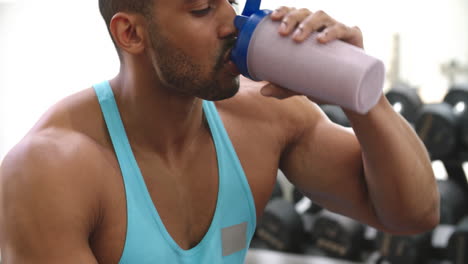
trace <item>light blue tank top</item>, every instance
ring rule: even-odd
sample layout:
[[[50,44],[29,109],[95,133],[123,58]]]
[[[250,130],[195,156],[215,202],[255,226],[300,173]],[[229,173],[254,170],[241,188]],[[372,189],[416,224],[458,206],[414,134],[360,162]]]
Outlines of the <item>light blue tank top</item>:
[[[219,189],[215,213],[208,231],[198,245],[188,250],[181,249],[167,231],[153,203],[129,143],[109,81],[105,81],[94,86],[122,173],[125,187],[127,207],[127,230],[124,250],[119,263],[124,264],[155,264],[159,263],[168,264],[212,264],[216,263],[237,264],[243,263],[255,229],[256,221],[255,207],[251,191],[247,180],[238,158],[213,102],[203,101],[203,109],[209,125],[217,154],[219,177]]]

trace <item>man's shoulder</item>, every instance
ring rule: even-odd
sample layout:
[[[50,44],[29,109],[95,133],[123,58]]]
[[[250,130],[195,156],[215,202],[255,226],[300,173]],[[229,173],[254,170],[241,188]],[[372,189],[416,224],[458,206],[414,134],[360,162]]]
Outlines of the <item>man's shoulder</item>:
[[[1,164],[0,175],[4,180],[24,181],[27,182],[38,180],[47,184],[55,181],[70,180],[76,177],[89,177],[93,172],[93,170],[98,170],[99,164],[107,160],[103,158],[102,151],[97,143],[82,133],[61,127],[48,127],[40,130],[31,132],[16,145],[6,156]]]
[[[23,184],[36,181],[46,184],[59,184],[64,180],[72,183],[75,178],[87,179],[92,177],[103,165],[108,165],[113,155],[109,155],[112,149],[107,140],[99,104],[91,87],[69,96],[59,101],[46,111],[39,120],[20,142],[11,149],[0,164],[0,181],[4,183]]]
[[[65,166],[72,167],[76,164],[82,164],[99,158],[105,149],[112,150],[112,147],[108,137],[107,132],[98,101],[92,88],[88,88],[62,99],[47,110],[27,134],[10,152],[7,156],[18,158],[29,163],[35,163],[43,159],[48,159],[40,164],[44,166]],[[91,157],[94,159],[87,159]]]
[[[98,162],[99,156],[93,155],[95,151],[81,135],[75,132],[60,131],[61,129],[50,128],[45,130],[28,135],[9,152],[0,166],[0,215],[0,228],[5,234],[6,243],[19,243],[15,245],[22,248],[24,245],[41,243],[37,238],[47,232],[48,236],[44,237],[44,243],[51,243],[52,237],[60,237],[66,232],[75,238],[86,237],[96,225],[96,221],[103,199],[104,181],[100,179]],[[40,230],[34,229],[38,225],[42,226]]]

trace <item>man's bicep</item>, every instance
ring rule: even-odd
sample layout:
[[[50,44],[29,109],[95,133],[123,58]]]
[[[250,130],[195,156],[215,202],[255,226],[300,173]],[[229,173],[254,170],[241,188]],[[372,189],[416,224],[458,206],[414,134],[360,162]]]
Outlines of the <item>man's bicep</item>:
[[[0,169],[0,192],[1,196],[0,213],[0,232],[3,236],[0,241],[2,250],[2,259],[4,263],[14,264],[19,263],[97,263],[88,245],[87,232],[79,212],[82,208],[73,206],[77,204],[69,201],[74,195],[67,191],[68,187],[62,182],[58,181],[54,170],[46,171],[47,166],[31,162],[30,158],[21,155],[17,156],[13,154],[6,158]]]
[[[316,202],[331,210],[348,215],[350,211],[366,202],[367,197],[366,188],[363,176],[363,171],[360,147],[356,138],[350,130],[332,123],[323,115],[315,120],[316,124],[302,134],[300,138],[285,151],[280,164],[282,170],[292,183]]]

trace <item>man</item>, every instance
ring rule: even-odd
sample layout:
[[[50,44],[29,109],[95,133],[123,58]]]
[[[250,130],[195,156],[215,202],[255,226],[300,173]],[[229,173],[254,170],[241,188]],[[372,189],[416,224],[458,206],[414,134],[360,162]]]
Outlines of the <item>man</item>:
[[[242,263],[255,227],[256,218],[260,217],[274,186],[278,168],[311,199],[330,210],[353,218],[387,232],[398,234],[412,234],[426,231],[437,224],[439,216],[439,198],[432,169],[424,147],[411,128],[392,108],[383,96],[375,107],[366,115],[345,111],[353,126],[354,133],[331,123],[309,99],[270,84],[259,84],[243,79],[239,88],[237,71],[228,58],[237,33],[233,23],[235,13],[229,1],[221,0],[99,0],[100,8],[121,59],[120,73],[113,80],[101,83],[63,100],[49,110],[28,134],[5,158],[1,167],[0,216],[1,247],[5,264],[33,263]],[[281,7],[270,18],[282,22],[278,33],[301,42],[313,32],[325,28],[317,38],[323,43],[341,39],[362,48],[362,35],[358,28],[345,26],[321,11],[314,12]]]

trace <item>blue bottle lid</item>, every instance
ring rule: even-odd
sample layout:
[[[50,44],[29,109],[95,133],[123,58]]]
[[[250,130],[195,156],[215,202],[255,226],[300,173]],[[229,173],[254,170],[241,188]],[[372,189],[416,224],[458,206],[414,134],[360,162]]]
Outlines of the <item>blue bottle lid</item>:
[[[257,26],[262,20],[272,12],[271,10],[259,10],[261,2],[261,0],[247,0],[245,7],[243,11],[242,15],[236,16],[234,23],[236,27],[239,31],[237,42],[233,48],[231,55],[231,59],[239,70],[241,74],[253,80],[256,80],[250,76],[247,63],[247,58],[250,41]]]

